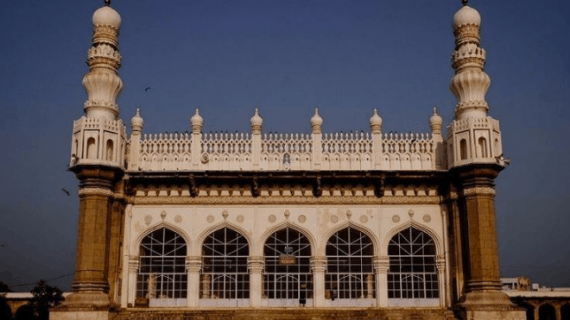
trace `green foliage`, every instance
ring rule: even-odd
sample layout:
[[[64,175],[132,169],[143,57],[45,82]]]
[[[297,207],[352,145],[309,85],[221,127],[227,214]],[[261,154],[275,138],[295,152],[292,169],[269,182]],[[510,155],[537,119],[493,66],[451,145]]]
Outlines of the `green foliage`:
[[[62,292],[59,288],[55,287],[49,286],[46,281],[42,279],[38,283],[31,291],[33,297],[30,302],[30,304],[36,316],[35,318],[39,320],[49,320],[49,308],[53,307],[60,304],[64,300]]]

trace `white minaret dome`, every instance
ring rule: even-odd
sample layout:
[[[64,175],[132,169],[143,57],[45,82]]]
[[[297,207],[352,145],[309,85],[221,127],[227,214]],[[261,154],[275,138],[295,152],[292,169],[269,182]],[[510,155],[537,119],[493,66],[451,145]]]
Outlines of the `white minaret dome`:
[[[374,113],[370,120],[369,120],[371,128],[373,128],[373,130],[376,128],[380,128],[382,124],[383,120],[382,119],[378,114],[377,109],[374,109]]]
[[[311,125],[312,126],[322,126],[323,122],[323,120],[318,113],[318,107],[317,109],[316,107],[314,116],[310,119]]]
[[[198,133],[200,133],[203,126],[204,121],[202,117],[201,117],[199,113],[199,109],[197,107],[195,115],[191,117],[190,121],[192,128],[193,132]]]
[[[144,124],[144,120],[143,119],[140,115],[140,110],[138,107],[136,110],[135,117],[134,115],[131,119],[131,126],[133,129],[134,130],[142,130]]]
[[[481,17],[478,11],[468,5],[464,5],[461,9],[457,11],[453,18],[453,29],[456,29],[464,25],[473,25],[480,26],[481,22]]]
[[[437,109],[435,106],[433,110],[433,115],[431,116],[429,120],[430,122],[430,126],[440,126],[440,128],[443,124],[443,120],[442,117],[438,114]]]
[[[110,26],[118,29],[121,24],[121,18],[118,12],[109,6],[105,5],[94,12],[92,20],[94,26]]]
[[[254,116],[252,116],[250,120],[252,132],[255,133],[260,133],[261,131],[262,126],[263,122],[263,119],[260,117],[258,107],[257,109],[256,107]]]

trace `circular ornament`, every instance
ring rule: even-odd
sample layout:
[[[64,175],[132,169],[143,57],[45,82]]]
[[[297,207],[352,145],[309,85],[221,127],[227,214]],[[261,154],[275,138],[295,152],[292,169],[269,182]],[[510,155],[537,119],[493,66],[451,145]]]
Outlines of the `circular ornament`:
[[[238,223],[242,223],[244,220],[244,216],[242,215],[238,215],[236,219],[236,220]]]
[[[182,221],[182,217],[181,215],[177,215],[174,217],[174,221],[177,223],[183,222]]]
[[[392,220],[394,223],[398,223],[400,221],[400,217],[398,215],[394,215],[392,218]]]
[[[331,222],[335,223],[338,222],[339,219],[337,215],[334,215],[330,217]]]
[[[306,221],[306,217],[305,215],[301,215],[298,217],[298,221],[301,223],[307,222]]]
[[[207,218],[207,222],[211,223],[214,222],[215,219],[213,215],[209,215]]]
[[[426,214],[426,215],[423,216],[423,221],[427,223],[431,221],[431,216],[430,216]]]
[[[271,215],[268,217],[268,221],[271,223],[274,223],[276,221],[276,217],[275,215]]]
[[[368,217],[365,215],[361,215],[359,219],[361,223],[367,223],[368,221]]]
[[[146,225],[149,225],[152,221],[152,216],[150,215],[146,215],[144,219]]]

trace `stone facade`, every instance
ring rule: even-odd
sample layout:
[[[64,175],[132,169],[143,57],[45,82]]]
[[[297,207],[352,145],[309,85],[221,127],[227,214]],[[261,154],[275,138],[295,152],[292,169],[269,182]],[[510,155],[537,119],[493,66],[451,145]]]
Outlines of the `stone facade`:
[[[459,101],[444,140],[443,121],[435,109],[429,121],[430,133],[406,134],[382,134],[382,120],[375,109],[371,117],[369,133],[324,133],[318,109],[310,120],[311,134],[262,134],[263,120],[258,109],[251,119],[251,133],[221,134],[202,134],[204,120],[197,110],[190,120],[191,134],[143,134],[144,121],[139,110],[131,120],[131,135],[127,134],[115,100],[123,87],[118,74],[122,58],[117,48],[121,18],[108,2],[93,15],[94,30],[93,45],[88,54],[89,71],[82,82],[88,94],[84,116],[74,123],[70,167],[80,181],[79,233],[73,293],[52,314],[52,319],[216,319],[220,318],[329,319],[525,319],[525,312],[514,305],[500,289],[493,181],[509,162],[503,158],[499,122],[489,116],[485,95],[491,80],[484,70],[486,51],[480,47],[480,15],[465,3],[454,17],[455,50],[451,61],[456,73],[450,86]]]

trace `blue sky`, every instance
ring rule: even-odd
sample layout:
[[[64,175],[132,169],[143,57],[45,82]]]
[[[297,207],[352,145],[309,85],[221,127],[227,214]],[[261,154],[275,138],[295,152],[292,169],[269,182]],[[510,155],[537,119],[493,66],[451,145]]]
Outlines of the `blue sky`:
[[[119,72],[125,86],[119,101],[122,118],[128,122],[139,106],[145,121],[144,133],[190,130],[188,121],[196,107],[201,107],[205,131],[249,132],[249,119],[259,104],[266,132],[298,133],[310,131],[309,120],[317,106],[324,121],[323,132],[369,130],[368,119],[376,107],[384,121],[383,132],[429,132],[428,120],[433,106],[438,106],[446,124],[451,121],[455,99],[448,88],[451,77],[450,55],[454,47],[450,20],[462,1],[280,0],[168,0],[113,0],[113,5],[123,16],[120,45],[124,65]],[[73,121],[82,115],[85,94],[80,81],[88,69],[84,62],[91,42],[91,15],[104,1],[55,0],[51,1],[5,1],[0,12],[0,146],[0,202],[2,211],[0,229],[0,281],[14,285],[58,277],[73,272],[77,217],[77,180],[67,169]],[[570,29],[570,2],[558,0],[533,1],[527,0],[472,0],[470,4],[480,11],[483,19],[482,44],[489,54],[486,70],[493,80],[487,97],[491,116],[500,120],[505,153],[513,162],[497,179],[497,220],[503,276],[530,275],[533,281],[549,285],[570,287],[570,235],[569,158],[570,46],[566,40]],[[50,282],[67,290],[71,281],[69,276]],[[65,188],[73,193],[69,197],[60,189]]]

